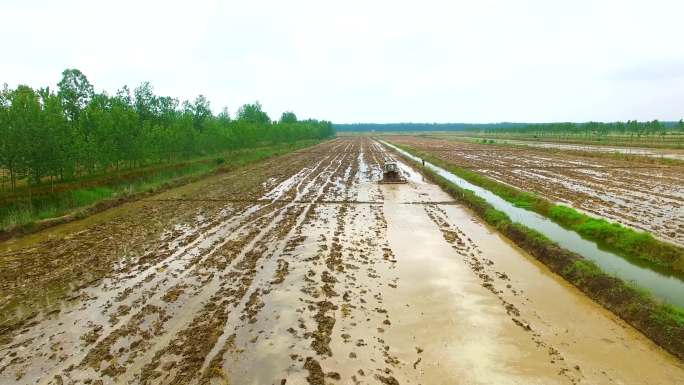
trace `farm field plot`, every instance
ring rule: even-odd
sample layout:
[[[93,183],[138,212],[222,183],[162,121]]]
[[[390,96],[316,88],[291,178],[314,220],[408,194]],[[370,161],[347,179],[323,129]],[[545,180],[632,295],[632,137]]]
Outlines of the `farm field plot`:
[[[47,384],[444,384],[664,384],[684,382],[684,366],[678,361],[507,241],[407,165],[399,162],[408,184],[378,185],[383,161],[393,156],[369,138],[357,137],[330,141],[112,209],[91,217],[0,244],[0,383]],[[407,144],[428,146],[405,137]]]
[[[649,231],[659,238],[684,246],[684,165],[661,165],[635,160],[622,160],[524,148],[495,146],[446,140],[399,136],[395,136],[387,139],[396,144],[410,146],[420,151],[426,151],[443,160],[463,168],[468,168],[523,190],[533,192],[554,201],[563,202],[589,213],[639,229]]]
[[[499,144],[508,144],[521,145],[534,147],[586,152],[609,153],[614,153],[657,158],[664,158],[678,160],[684,160],[684,150],[675,148],[653,148],[612,145],[586,144],[569,143],[538,140],[512,139],[501,139],[496,137],[492,138],[484,137],[442,134],[431,134],[426,136],[442,139],[455,139],[479,141],[486,139],[492,140]]]

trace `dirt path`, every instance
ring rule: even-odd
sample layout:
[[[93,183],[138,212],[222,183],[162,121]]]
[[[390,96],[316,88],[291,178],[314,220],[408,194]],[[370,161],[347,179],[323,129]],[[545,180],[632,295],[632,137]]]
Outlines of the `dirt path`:
[[[222,176],[215,177],[89,218],[0,245],[0,310],[0,383],[284,384],[664,384],[684,382],[684,367],[675,360],[494,233],[441,191],[403,164],[411,183],[404,185],[377,185],[385,150],[365,138],[340,139]]]

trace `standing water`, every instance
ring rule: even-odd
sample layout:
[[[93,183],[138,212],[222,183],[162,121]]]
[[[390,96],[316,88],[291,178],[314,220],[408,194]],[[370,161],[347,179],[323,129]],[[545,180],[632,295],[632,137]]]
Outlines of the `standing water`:
[[[542,234],[562,247],[578,254],[595,263],[605,272],[632,283],[639,287],[647,290],[655,297],[669,303],[680,306],[684,306],[684,281],[675,276],[665,274],[629,261],[613,253],[600,249],[596,243],[585,239],[575,232],[564,228],[549,219],[534,212],[517,207],[486,189],[476,186],[438,166],[425,162],[425,166],[451,182],[462,188],[473,191],[476,195],[482,198],[496,209],[507,214],[512,221],[520,223]],[[380,142],[413,160],[420,162],[421,159],[385,141]]]

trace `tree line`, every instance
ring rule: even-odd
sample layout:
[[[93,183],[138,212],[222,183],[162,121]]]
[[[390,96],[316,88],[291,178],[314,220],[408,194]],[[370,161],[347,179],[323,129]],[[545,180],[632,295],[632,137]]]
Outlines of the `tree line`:
[[[16,188],[18,180],[24,179],[30,184],[39,184],[46,180],[61,181],[106,171],[137,167],[148,164],[170,162],[232,150],[305,139],[321,139],[335,136],[331,122],[315,120],[298,120],[293,112],[284,112],[279,121],[272,121],[258,102],[241,106],[233,118],[225,108],[215,116],[208,101],[202,94],[193,101],[180,102],[177,98],[155,95],[150,82],[144,82],[132,91],[125,85],[113,95],[102,92],[98,93],[82,72],[76,69],[66,69],[55,91],[48,87],[35,89],[23,84],[11,89],[5,84],[0,93],[0,171],[8,175],[11,188]]]
[[[504,122],[500,123],[483,124],[461,123],[361,123],[339,124],[334,124],[334,128],[339,132],[359,132],[363,131],[388,132],[404,132],[433,131],[468,131],[492,128],[506,128],[520,126],[524,126],[526,123],[513,123]]]
[[[671,133],[684,134],[684,121],[674,122],[668,121],[662,122],[657,120],[642,122],[632,120],[625,122],[612,122],[608,123],[600,122],[575,123],[571,122],[559,123],[518,123],[510,122],[475,124],[471,123],[367,123],[335,124],[334,128],[339,132],[369,131],[382,132],[399,132],[406,131],[410,132],[427,131],[474,131],[486,133],[528,133],[543,135],[554,134],[583,135],[587,136],[598,135],[617,134],[638,136],[665,135]]]
[[[617,135],[641,137],[675,134],[679,135],[684,134],[684,121],[672,122],[662,122],[657,120],[641,122],[634,120],[630,120],[626,122],[597,122],[575,123],[570,122],[562,123],[550,123],[528,124],[518,126],[500,127],[486,127],[482,131],[488,133],[509,133],[532,134],[541,136],[548,135],[566,135],[590,137],[595,136]]]

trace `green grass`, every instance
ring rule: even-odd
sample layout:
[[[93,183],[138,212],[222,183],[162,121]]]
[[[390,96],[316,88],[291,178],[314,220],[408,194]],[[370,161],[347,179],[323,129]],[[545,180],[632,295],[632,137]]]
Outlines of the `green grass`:
[[[37,221],[59,217],[106,200],[131,197],[139,193],[158,191],[174,182],[190,181],[218,170],[232,170],[260,160],[294,151],[321,142],[308,140],[299,142],[234,151],[192,162],[187,162],[176,168],[166,168],[158,170],[152,170],[133,180],[119,181],[113,176],[105,185],[82,188],[36,197],[30,197],[26,196],[4,205],[0,206],[0,230],[6,230],[19,227],[29,227]]]
[[[684,326],[684,309],[665,304],[657,309],[653,316],[655,319],[661,322],[673,323],[680,326]]]
[[[484,214],[484,218],[487,223],[495,227],[505,223],[509,220],[508,216],[504,213],[500,211],[492,209],[487,209]]]
[[[467,181],[490,191],[518,207],[536,212],[552,220],[562,226],[579,234],[586,239],[596,242],[599,246],[627,258],[636,259],[657,265],[680,273],[684,272],[684,248],[657,239],[648,233],[631,229],[621,225],[587,215],[571,207],[553,203],[532,193],[523,191],[509,185],[501,183],[473,171],[458,167],[424,152],[418,151],[408,146],[397,146],[407,151],[445,169]]]
[[[610,275],[601,270],[599,266],[570,251],[563,249],[542,234],[519,223],[512,222],[506,214],[495,209],[483,199],[477,196],[471,191],[463,189],[416,162],[406,159],[418,168],[429,178],[457,200],[461,202],[494,227],[549,268],[582,291],[588,296],[639,330],[656,343],[680,358],[684,360],[684,309],[655,299],[650,293],[632,284]]]
[[[591,262],[586,260],[575,260],[575,261],[567,265],[561,273],[565,276],[573,276],[576,278],[572,281],[577,285],[583,284],[586,279],[591,279],[603,273],[598,266]]]

